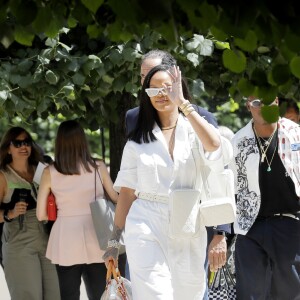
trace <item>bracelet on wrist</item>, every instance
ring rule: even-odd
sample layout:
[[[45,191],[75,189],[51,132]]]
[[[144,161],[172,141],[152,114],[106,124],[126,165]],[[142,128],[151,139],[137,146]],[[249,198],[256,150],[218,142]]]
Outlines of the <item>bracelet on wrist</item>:
[[[10,222],[14,219],[13,218],[9,218],[8,215],[9,210],[7,209],[5,209],[3,214],[3,218],[5,222]]]
[[[192,104],[190,104],[186,106],[182,111],[185,116],[188,116],[191,112],[195,111],[194,106],[193,108]]]
[[[188,101],[186,101],[180,105],[179,108],[182,112],[190,103],[189,101]]]
[[[214,230],[214,235],[221,235],[225,237],[226,237],[226,232],[221,230]]]
[[[109,240],[108,243],[108,248],[114,248],[119,249],[120,247],[120,242],[119,242],[116,240]]]

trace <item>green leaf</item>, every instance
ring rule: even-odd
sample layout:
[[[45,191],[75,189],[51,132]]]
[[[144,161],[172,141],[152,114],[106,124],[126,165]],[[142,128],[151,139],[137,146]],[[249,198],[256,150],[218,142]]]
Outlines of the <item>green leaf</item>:
[[[134,62],[137,58],[137,54],[136,50],[130,47],[123,49],[123,54],[124,60],[130,62]]]
[[[100,6],[103,4],[104,0],[81,0],[81,1],[84,5],[85,6],[91,11],[95,14]]]
[[[47,30],[45,30],[46,37],[47,36],[51,38],[55,38],[58,35],[59,31],[63,26],[63,22],[57,15],[53,15],[51,19],[51,20],[48,25]]]
[[[68,27],[71,28],[75,28],[77,25],[77,20],[71,16],[68,18]]]
[[[224,66],[231,71],[235,73],[240,73],[244,71],[245,70],[247,61],[245,56],[243,52],[236,50],[238,51],[234,51],[227,49],[223,52],[222,57]]]
[[[23,76],[20,77],[19,86],[24,89],[28,88],[28,85],[29,87],[32,83],[32,79],[31,74],[27,74],[29,75]]]
[[[189,51],[193,51],[197,49],[204,40],[204,37],[199,35],[194,35],[194,37],[189,40],[185,45],[185,48]]]
[[[59,80],[59,78],[53,71],[49,70],[48,70],[45,75],[45,78],[48,83],[52,85],[56,85]]]
[[[289,80],[290,74],[290,70],[288,65],[275,65],[272,71],[272,77],[275,82],[277,85],[281,85],[285,83]]]
[[[263,106],[261,109],[261,113],[264,119],[265,120],[269,123],[274,123],[278,121],[280,113],[279,112],[279,107],[276,105],[271,105],[269,106]]]
[[[264,104],[268,105],[274,102],[274,101],[277,96],[278,92],[277,87],[265,86],[259,86],[261,87],[256,87],[256,94],[260,100],[261,99],[262,99]]]
[[[290,65],[291,73],[296,77],[299,79],[300,79],[300,56],[297,56],[295,57],[291,60]]]
[[[294,52],[299,52],[300,50],[300,38],[299,34],[295,34],[291,32],[290,32],[286,34],[285,39],[286,44],[289,49]]]
[[[32,24],[33,27],[36,32],[41,33],[46,31],[48,27],[51,20],[51,13],[49,13],[49,8],[45,7],[43,7],[38,9],[37,17],[36,18]]]
[[[246,35],[244,40],[239,38],[234,39],[234,43],[238,46],[243,50],[245,51],[252,52],[256,49],[257,45],[257,38],[255,32],[251,30],[249,30]]]
[[[34,34],[33,34],[29,31],[24,28],[26,27],[23,27],[17,26],[14,32],[14,37],[17,42],[25,46],[32,46],[32,42],[34,38]]]
[[[219,28],[215,26],[212,26],[210,29],[210,30],[212,34],[217,40],[222,41],[226,40],[228,36],[227,35],[226,33]]]
[[[264,54],[270,52],[270,48],[265,46],[260,46],[257,48],[257,52],[261,54]]]
[[[247,97],[253,95],[254,89],[255,87],[245,78],[241,78],[238,83],[238,88],[242,94],[242,95]]]
[[[0,91],[0,98],[3,102],[4,101],[8,98],[8,92],[6,91]]]
[[[213,42],[211,40],[207,39],[205,39],[200,45],[200,55],[207,56],[211,56],[213,52],[214,48],[213,46]]]
[[[216,48],[222,50],[226,49],[230,49],[230,46],[228,42],[225,42],[217,41],[215,42],[214,43]]]
[[[187,54],[187,58],[191,63],[192,61],[193,66],[196,67],[199,65],[199,56],[197,54],[193,53],[189,53]]]
[[[97,24],[92,24],[87,26],[87,32],[90,38],[95,38],[95,39],[102,33],[102,29],[101,31]]]
[[[109,54],[109,58],[114,65],[119,65],[122,61],[123,58],[122,55],[119,50],[115,49],[112,49],[110,53]]]
[[[126,77],[124,76],[118,76],[113,82],[112,88],[114,92],[122,92],[125,88],[126,85],[128,81]]]
[[[28,25],[33,22],[33,21],[36,17],[38,10],[36,3],[33,1],[28,0],[24,1],[21,1],[21,2],[18,6],[14,12],[18,22],[24,26]]]
[[[86,77],[87,76],[85,76],[80,73],[75,73],[72,77],[72,79],[74,83],[75,84],[81,86],[84,84]]]
[[[33,66],[33,62],[31,60],[27,59],[23,59],[17,66],[18,70],[21,74],[23,74],[27,73],[32,66]]]

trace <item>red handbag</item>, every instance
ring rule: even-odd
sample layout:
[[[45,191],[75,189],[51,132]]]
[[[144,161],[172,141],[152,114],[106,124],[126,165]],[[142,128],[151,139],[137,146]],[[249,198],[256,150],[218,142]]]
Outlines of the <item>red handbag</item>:
[[[47,210],[48,220],[51,221],[55,221],[57,217],[57,208],[56,204],[55,197],[51,191],[47,199]]]

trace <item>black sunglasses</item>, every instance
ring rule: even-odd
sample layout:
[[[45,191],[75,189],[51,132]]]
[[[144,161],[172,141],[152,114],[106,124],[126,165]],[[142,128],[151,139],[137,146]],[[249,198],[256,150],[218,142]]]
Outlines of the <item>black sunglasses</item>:
[[[18,140],[16,139],[11,141],[11,143],[14,147],[19,148],[23,146],[31,147],[32,145],[32,140],[28,138],[27,138],[23,140]]]

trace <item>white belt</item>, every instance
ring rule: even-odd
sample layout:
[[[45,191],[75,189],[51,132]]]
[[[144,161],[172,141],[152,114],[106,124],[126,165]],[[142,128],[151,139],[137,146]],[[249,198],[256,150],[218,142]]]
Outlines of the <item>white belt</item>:
[[[157,202],[164,203],[168,203],[169,197],[164,195],[160,195],[151,193],[143,192],[139,192],[138,194],[138,198],[140,199],[152,201]]]

